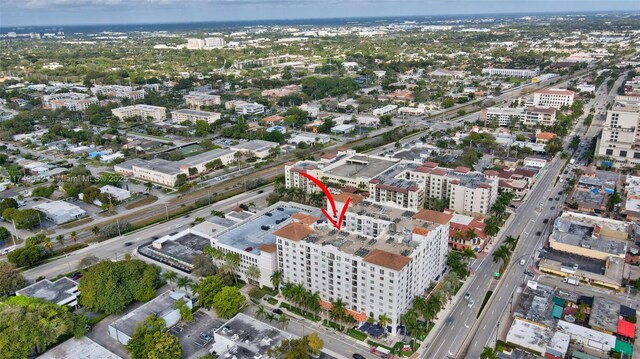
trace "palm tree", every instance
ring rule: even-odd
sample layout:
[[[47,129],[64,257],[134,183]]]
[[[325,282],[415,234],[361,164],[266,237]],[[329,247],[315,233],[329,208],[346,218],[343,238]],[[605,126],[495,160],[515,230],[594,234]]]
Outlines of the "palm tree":
[[[224,258],[224,263],[221,268],[222,272],[227,274],[233,276],[235,284],[237,284],[237,276],[236,274],[238,270],[239,266],[240,259],[238,254],[234,253],[227,253]]]
[[[293,298],[294,294],[294,284],[290,282],[287,282],[283,284],[282,289],[282,294],[283,296],[286,300],[291,302]]]
[[[222,260],[225,256],[223,251],[216,247],[213,247],[209,245],[208,245],[203,248],[203,253],[204,253],[212,257],[216,260]]]
[[[288,323],[290,320],[285,314],[282,314],[277,318],[278,324],[279,322],[282,326],[283,330],[286,330],[286,327]]]
[[[411,309],[401,316],[400,321],[404,325],[405,329],[405,336],[409,333],[415,337],[417,337],[417,332],[419,327],[417,321],[417,316],[416,312],[412,309]],[[413,345],[414,341],[411,341],[412,351],[413,349]]]
[[[72,231],[69,235],[70,239],[75,243],[73,244],[76,244],[78,239],[76,231]],[[99,228],[98,231],[99,233]]]
[[[268,312],[265,317],[265,319],[269,321],[270,322],[274,322],[272,321],[276,320],[276,317],[274,313]]]
[[[323,192],[317,191],[313,191],[309,196],[309,201],[312,206],[321,207],[323,204],[325,197]]]
[[[508,261],[511,254],[507,246],[503,244],[498,247],[493,253],[493,260],[496,264],[500,262],[501,266],[501,271],[505,266]]]
[[[162,276],[163,276],[164,280],[168,282],[170,285],[171,290],[173,291],[173,284],[177,277],[177,274],[174,272],[170,270],[164,272]]]
[[[178,288],[183,288],[185,291],[186,292],[188,287],[189,288],[192,284],[192,280],[184,276],[181,276],[177,278],[176,284]]]
[[[147,192],[148,193],[150,193],[153,187],[153,183],[148,181],[144,185]]]
[[[60,246],[63,246],[64,244],[64,235],[58,235],[57,237],[56,235],[56,240]]]
[[[386,330],[386,328],[387,324],[391,323],[391,319],[387,316],[385,314],[381,314],[378,319],[378,323],[382,328]]]
[[[488,235],[493,237],[493,236],[497,235],[500,229],[499,221],[496,217],[492,216],[485,221],[485,233]]]
[[[273,272],[270,278],[270,280],[273,285],[275,290],[279,293],[280,287],[283,277],[283,272],[281,271],[276,271],[274,272]]]
[[[42,242],[42,246],[50,251],[54,246],[53,240],[52,242],[51,239],[47,237],[46,236]]]
[[[258,305],[256,311],[255,315],[257,319],[264,318],[268,312],[265,309],[263,305]]]
[[[246,269],[245,274],[249,282],[256,285],[257,286],[259,286],[259,282],[258,282],[261,276],[261,272],[259,268],[255,265],[251,265]]]
[[[498,355],[497,357],[495,350],[493,348],[486,346],[485,346],[481,354],[480,358],[483,359],[498,359]]]
[[[346,315],[346,308],[345,304],[342,300],[341,298],[337,298],[337,300],[333,302],[331,307],[330,314],[330,318],[335,321],[338,321],[339,324],[342,324],[342,322]]]
[[[472,241],[473,244],[473,241],[477,236],[474,228],[468,228],[465,235],[466,235],[467,240]]]
[[[92,233],[96,236],[98,236],[100,232],[100,231],[99,227],[95,226],[93,226],[91,230]]]
[[[445,277],[445,279],[443,282],[443,290],[448,298],[451,298],[454,294],[460,281],[459,277],[453,272],[449,272]]]
[[[305,289],[303,284],[299,283],[298,283],[294,285],[294,293],[293,300],[298,306],[302,307],[305,305],[306,289]]]
[[[470,263],[471,259],[475,259],[476,257],[476,255],[474,251],[469,247],[465,247],[461,254],[461,256],[467,260],[467,263]]]
[[[511,236],[507,236],[504,241],[504,243],[509,249],[511,251],[515,250],[518,240],[516,237]]]
[[[322,310],[322,306],[320,304],[320,294],[318,291],[314,292],[307,291],[306,294],[306,299],[305,299],[307,306],[307,310],[309,310],[312,314],[316,315]]]

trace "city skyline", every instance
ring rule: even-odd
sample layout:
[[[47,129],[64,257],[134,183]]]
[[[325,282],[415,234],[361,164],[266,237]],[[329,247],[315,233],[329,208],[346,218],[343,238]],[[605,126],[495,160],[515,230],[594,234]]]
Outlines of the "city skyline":
[[[106,25],[200,22],[319,19],[383,17],[503,14],[535,14],[565,12],[588,12],[639,11],[640,7],[635,0],[620,0],[608,2],[571,0],[562,2],[549,1],[518,3],[502,0],[469,1],[461,0],[445,3],[433,1],[351,0],[325,2],[310,0],[300,2],[287,0],[242,0],[238,1],[194,0],[179,2],[172,0],[135,1],[125,2],[118,0],[103,2],[88,0],[59,0],[51,2],[36,0],[28,1],[9,1],[2,5],[0,16],[1,27],[33,26],[62,26],[99,24]]]

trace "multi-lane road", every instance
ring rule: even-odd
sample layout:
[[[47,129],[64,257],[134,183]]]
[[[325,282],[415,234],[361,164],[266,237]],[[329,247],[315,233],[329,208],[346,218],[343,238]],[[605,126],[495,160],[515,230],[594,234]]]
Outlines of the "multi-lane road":
[[[167,222],[154,225],[141,230],[107,240],[99,243],[91,244],[87,247],[23,272],[26,280],[34,280],[39,277],[46,277],[50,278],[77,269],[82,259],[91,255],[103,259],[116,259],[121,258],[127,253],[131,253],[138,246],[148,242],[154,237],[158,237],[187,228],[196,217],[209,217],[212,210],[227,212],[237,207],[239,203],[251,201],[255,203],[262,201],[272,190],[274,186],[268,186],[258,190],[252,190],[216,203],[212,206],[206,206],[192,213],[188,217],[182,216]]]

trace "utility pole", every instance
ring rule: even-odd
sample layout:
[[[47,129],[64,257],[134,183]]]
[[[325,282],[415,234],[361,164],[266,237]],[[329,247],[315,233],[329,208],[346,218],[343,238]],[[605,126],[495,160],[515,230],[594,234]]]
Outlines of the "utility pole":
[[[166,218],[168,221],[169,217],[168,208],[168,204],[166,202],[164,203],[165,207]]]

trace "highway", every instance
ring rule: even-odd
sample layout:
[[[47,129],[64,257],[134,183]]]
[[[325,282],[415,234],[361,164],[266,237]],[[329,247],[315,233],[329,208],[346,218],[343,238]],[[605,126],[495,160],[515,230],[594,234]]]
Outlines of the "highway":
[[[500,331],[500,323],[503,313],[509,311],[509,303],[515,291],[516,295],[520,290],[519,286],[524,285],[524,278],[521,266],[517,262],[522,258],[526,258],[526,266],[533,266],[534,255],[546,239],[546,231],[553,221],[561,204],[554,201],[549,201],[544,197],[555,196],[562,188],[562,183],[556,182],[555,187],[551,186],[554,177],[545,176],[538,184],[548,184],[544,186],[538,186],[540,191],[532,194],[525,204],[518,209],[519,214],[512,223],[517,225],[507,231],[507,235],[515,236],[521,234],[520,240],[512,258],[511,264],[503,276],[502,283],[485,309],[482,318],[473,329],[456,357],[478,358],[484,347],[493,342]],[[626,75],[623,74],[608,93],[599,89],[594,100],[585,107],[585,114],[589,113],[590,108],[606,107],[606,104],[614,98],[618,87]],[[589,140],[599,133],[602,121],[594,121],[586,131],[580,119],[574,130],[576,134],[585,134]],[[564,161],[555,160],[546,174],[558,174],[562,167]],[[534,212],[535,208],[539,203],[543,204],[542,212]],[[542,228],[546,229],[542,236],[536,236],[535,232]],[[549,218],[549,224],[543,224],[545,218]],[[529,216],[525,213],[537,213]],[[568,141],[573,136],[567,136]],[[465,344],[469,345],[466,351]],[[552,210],[553,205],[556,209]]]
[[[81,260],[86,257],[92,255],[102,259],[121,259],[127,253],[133,252],[137,246],[148,242],[154,237],[160,237],[167,234],[188,228],[189,224],[197,217],[209,218],[212,210],[227,212],[237,207],[238,203],[253,201],[255,203],[263,200],[273,190],[273,186],[268,186],[258,190],[249,191],[216,203],[211,206],[206,206],[192,213],[188,217],[182,216],[172,220],[154,225],[141,230],[120,236],[98,243],[92,243],[87,247],[23,272],[26,279],[32,281],[39,277],[46,277],[51,278],[63,273],[67,273],[77,269]],[[132,243],[127,247],[125,243]],[[258,193],[262,189],[263,193]]]

